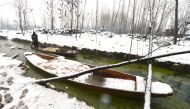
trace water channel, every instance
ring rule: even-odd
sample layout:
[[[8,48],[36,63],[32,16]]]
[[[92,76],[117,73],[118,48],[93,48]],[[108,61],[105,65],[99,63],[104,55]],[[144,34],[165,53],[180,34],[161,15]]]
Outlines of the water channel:
[[[186,75],[176,72],[168,70],[154,66],[153,69],[153,79],[159,81],[168,83],[173,88],[174,92],[173,96],[171,96],[164,98],[152,98],[151,105],[152,109],[190,109],[190,75]],[[125,98],[103,94],[91,92],[85,90],[81,88],[75,87],[71,85],[58,82],[51,82],[56,86],[56,90],[65,92],[69,94],[69,97],[75,97],[79,100],[86,102],[88,105],[92,106],[97,109],[142,109],[144,104],[144,98]],[[7,53],[7,56],[12,56],[16,54],[20,54],[20,55],[17,59],[22,61],[27,64],[28,64],[25,59],[23,55],[24,52],[28,51],[32,51],[29,44],[24,44],[13,42],[9,40],[0,40],[0,52]],[[105,57],[92,55],[85,53],[80,53],[75,57],[70,59],[86,63],[96,65],[103,65],[107,64],[116,63],[125,60],[121,60]],[[136,75],[142,76],[146,76],[147,72],[146,73],[147,69],[146,65],[140,64],[133,64],[129,65],[113,69],[118,71],[127,72]],[[36,69],[31,66],[30,66],[28,71],[26,72],[25,76],[27,76],[35,78],[47,78],[47,76],[43,74],[42,74]],[[12,49],[14,50],[9,49],[13,46],[14,46],[27,49],[28,50],[17,49]],[[121,84],[123,83],[119,83],[117,84]]]

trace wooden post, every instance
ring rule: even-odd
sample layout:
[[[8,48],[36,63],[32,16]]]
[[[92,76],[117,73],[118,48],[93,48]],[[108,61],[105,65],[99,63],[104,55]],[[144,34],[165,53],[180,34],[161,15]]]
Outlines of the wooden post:
[[[150,109],[151,108],[150,104],[151,106],[151,93],[152,79],[152,63],[149,63],[148,68],[148,74],[147,78],[148,78],[146,82],[147,84],[146,85],[145,94],[145,98],[144,109]]]
[[[148,74],[146,83],[145,94],[145,98],[144,109],[150,109],[151,107],[151,95],[152,79],[152,60],[149,60],[148,69]],[[154,21],[153,15],[155,0],[153,0],[151,4],[151,2],[149,2],[150,14],[150,29],[149,27],[151,34],[150,33],[149,44],[149,53],[148,57],[151,57],[152,56],[153,40],[153,35],[155,34],[153,34],[155,22]]]
[[[151,93],[152,79],[152,60],[149,60],[148,69],[148,74],[146,84],[145,93],[145,97],[144,100],[145,98],[144,109],[150,109],[151,101]],[[153,44],[152,40],[153,36],[153,29],[151,28],[150,27],[151,31],[151,35],[149,41],[149,53],[148,57],[151,57],[152,55],[152,50]],[[151,26],[152,28],[152,23]]]

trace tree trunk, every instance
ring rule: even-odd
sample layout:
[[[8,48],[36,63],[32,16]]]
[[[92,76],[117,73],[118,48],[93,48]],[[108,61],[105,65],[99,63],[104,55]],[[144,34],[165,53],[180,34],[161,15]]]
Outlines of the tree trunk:
[[[98,25],[98,12],[99,4],[99,0],[97,0],[96,7],[96,20],[95,29],[97,33]]]
[[[84,26],[84,21],[85,15],[86,5],[86,1],[88,0],[85,0],[84,9],[83,10],[84,12],[83,13],[81,26],[81,32]]]
[[[27,28],[27,14],[26,9],[23,13],[23,16],[24,20],[23,18],[24,22],[24,29],[26,32]]]
[[[78,2],[77,6],[76,19],[77,17],[76,22],[76,30],[77,28],[76,35],[76,41],[77,39],[77,33],[79,29],[78,30],[79,26],[79,20],[81,13],[79,11],[79,0],[76,2]]]
[[[53,12],[53,6],[52,6],[52,9],[51,9],[51,30],[54,30],[54,12]],[[53,5],[53,4],[52,4]]]
[[[132,9],[133,13],[132,17],[133,15],[132,20],[131,34],[132,35],[130,43],[130,49],[129,54],[131,54],[133,42],[134,34],[134,27],[135,19],[136,5],[136,0],[134,0],[133,3],[133,11]],[[130,62],[130,57],[131,59],[130,55],[128,59]]]
[[[71,20],[70,24],[71,22],[70,27],[71,32],[73,28],[73,11],[74,5],[73,0],[71,2]]]
[[[174,33],[175,31],[174,36],[174,44],[175,46],[177,42],[178,30],[178,0],[174,0],[176,1],[175,14],[175,26]]]
[[[22,13],[19,9],[19,26],[22,33],[24,35],[23,25],[22,14]]]

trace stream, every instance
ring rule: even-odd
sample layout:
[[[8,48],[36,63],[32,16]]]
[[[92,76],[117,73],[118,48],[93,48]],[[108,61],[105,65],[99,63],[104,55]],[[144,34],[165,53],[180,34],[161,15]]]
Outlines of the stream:
[[[174,91],[174,95],[164,98],[152,98],[151,103],[151,105],[152,109],[190,109],[190,75],[185,75],[180,73],[154,66],[153,69],[153,80],[155,80],[167,83],[172,87]],[[88,105],[92,106],[97,109],[142,109],[144,104],[144,98],[125,98],[114,96],[86,91],[84,89],[72,86],[72,85],[60,83],[61,82],[52,82],[52,84],[56,86],[56,90],[65,92],[69,94],[69,97],[75,97],[79,100],[86,102]],[[27,51],[32,51],[29,44],[24,44],[18,43],[8,40],[1,40],[0,38],[0,52],[5,53],[7,53],[7,56],[12,56],[16,54],[20,54],[20,56],[16,58],[16,59],[20,60],[29,65],[25,58],[24,59],[23,53]],[[119,62],[124,60],[115,59],[106,57],[92,55],[85,53],[78,53],[75,58],[70,58],[70,59],[78,61],[84,63],[96,65],[103,65],[115,63]],[[114,68],[114,70],[125,72],[127,72],[134,75],[137,75],[146,77],[147,73],[147,66],[143,64],[132,64],[118,68]],[[40,79],[41,78],[47,78],[47,75],[41,74],[38,70],[31,66],[30,65],[29,69],[24,76]],[[27,49],[28,50],[18,49],[11,49],[13,46]],[[119,83],[117,84],[121,84],[123,83]]]

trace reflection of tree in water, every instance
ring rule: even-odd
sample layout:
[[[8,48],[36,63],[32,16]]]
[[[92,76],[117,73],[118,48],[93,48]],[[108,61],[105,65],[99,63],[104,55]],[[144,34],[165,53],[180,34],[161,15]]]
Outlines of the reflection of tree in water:
[[[190,101],[190,95],[188,95],[185,99],[185,100],[189,105]]]
[[[190,106],[190,92],[189,94],[190,90],[190,84],[181,83],[180,86],[181,86],[180,89],[182,92],[182,96],[181,96]]]
[[[128,69],[125,69],[127,70],[123,73],[128,73],[134,75],[143,76],[141,77],[146,77],[146,74],[141,71],[133,69],[132,70]]]
[[[168,84],[169,82],[172,87],[174,91],[174,92],[178,90],[177,89],[179,90],[181,86],[181,83],[174,80],[170,80],[172,79],[168,80]]]

